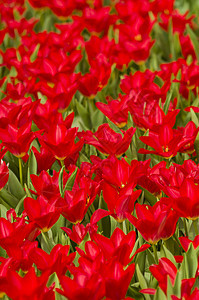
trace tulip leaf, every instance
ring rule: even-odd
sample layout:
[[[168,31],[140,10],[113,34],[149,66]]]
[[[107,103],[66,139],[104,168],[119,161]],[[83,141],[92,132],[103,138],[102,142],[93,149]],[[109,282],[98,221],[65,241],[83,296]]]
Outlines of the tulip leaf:
[[[27,185],[29,188],[33,188],[32,187],[30,176],[32,174],[37,175],[37,161],[33,152],[34,151],[31,151],[29,157],[28,163],[27,178]]]
[[[139,268],[142,273],[143,274],[144,274],[146,266],[146,251],[138,253],[135,261],[138,266],[139,264]]]
[[[0,204],[0,214],[1,218],[3,218],[7,219],[7,211],[8,211],[4,205]],[[1,246],[0,248],[1,250]]]
[[[0,192],[0,196],[5,203],[9,205],[9,207],[15,208],[19,201],[19,199],[18,199],[12,194],[4,188],[4,190],[3,188]]]
[[[140,270],[138,263],[136,266],[136,271],[137,275],[140,285],[141,289],[147,289],[148,287],[147,283],[141,271]],[[149,295],[145,295],[145,299],[148,300],[150,300],[150,296]]]
[[[83,122],[89,130],[90,128],[91,130],[91,124],[90,115],[87,109],[80,103],[76,100],[76,106],[78,113],[80,116]]]
[[[158,287],[155,295],[154,300],[161,300],[159,299],[163,300],[167,300],[168,299],[160,287]]]
[[[110,219],[111,225],[111,235],[112,235],[114,230],[118,227],[118,223],[111,215]]]
[[[183,263],[186,271],[186,278],[191,278],[195,277],[197,269],[198,264],[198,260],[197,249],[194,249],[193,245],[191,242],[188,251],[184,254],[184,258],[182,265],[183,268]]]
[[[42,249],[49,254],[54,246],[55,246],[55,244],[53,240],[49,238],[48,232],[43,233],[42,231],[39,237],[40,239],[41,247]]]
[[[60,171],[59,176],[58,183],[59,181],[59,188],[61,196],[62,198],[64,196],[63,189],[63,174],[65,167],[63,166]]]
[[[40,46],[40,44],[37,44],[33,52],[30,57],[30,61],[33,62],[36,60]]]
[[[19,199],[19,200],[25,196],[25,192],[20,183],[18,179],[14,173],[10,170],[9,171],[8,187],[8,191],[12,194],[18,199]]]
[[[191,115],[191,119],[194,123],[196,126],[197,128],[199,125],[199,121],[197,116],[193,109],[191,107],[190,111]]]
[[[128,116],[127,127],[128,129],[134,126],[134,123],[130,112],[128,112]]]
[[[123,137],[122,131],[118,128],[120,127],[118,127],[111,121],[106,117],[106,119],[111,129],[115,131],[117,133],[122,134]]]
[[[166,257],[167,258],[177,267],[177,265],[175,259],[173,255],[167,248],[167,246],[166,248],[163,244],[160,252],[160,253],[162,257]]]
[[[72,173],[67,182],[64,188],[63,193],[64,194],[66,190],[71,191],[73,187],[77,173],[78,169],[77,167],[73,173]]]
[[[91,120],[92,122],[93,128],[97,128],[102,124],[104,123],[104,118],[105,118],[103,113],[99,110],[97,109],[98,110],[94,111],[94,113],[89,116],[91,116]]]
[[[198,38],[191,28],[190,28],[188,25],[186,29],[187,31],[187,32],[193,44],[194,48],[197,58],[198,61],[199,59],[199,42]]]
[[[163,112],[164,110],[165,116],[168,112],[168,111],[171,100],[173,92],[173,91],[171,88],[170,91],[169,91],[165,102],[164,105]]]
[[[18,203],[15,209],[15,212],[19,215],[23,212],[24,208],[24,204],[23,206],[24,202],[24,199],[28,196],[25,195]]]
[[[37,161],[35,156],[33,152],[34,151],[31,151],[29,157],[28,165],[30,172],[30,174],[33,174],[37,175]]]
[[[182,281],[181,283],[182,279],[182,275],[181,270],[177,272],[174,285],[173,288],[173,294],[180,298],[181,296],[181,291]]]
[[[144,295],[140,293],[136,287],[132,286],[131,285],[128,289],[127,294],[127,296],[132,297],[134,299],[139,300],[143,300],[145,299]]]
[[[149,265],[155,264],[156,263],[154,257],[151,252],[150,249],[147,249],[146,252]]]

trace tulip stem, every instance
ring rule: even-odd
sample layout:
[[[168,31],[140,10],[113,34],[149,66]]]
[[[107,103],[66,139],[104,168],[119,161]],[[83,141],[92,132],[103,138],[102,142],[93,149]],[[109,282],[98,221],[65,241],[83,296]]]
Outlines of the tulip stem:
[[[152,244],[154,255],[155,262],[158,264],[158,258],[157,251],[156,244]]]
[[[199,234],[198,231],[197,223],[197,219],[195,220],[193,220],[193,224],[196,236],[197,235]]]
[[[64,160],[60,160],[61,164],[61,166],[65,168]]]
[[[123,230],[123,222],[119,223],[120,227],[121,230]]]
[[[188,231],[187,227],[186,220],[187,219],[183,218],[184,227],[185,231],[185,234],[188,238]]]
[[[21,158],[18,158],[19,162],[19,170],[20,182],[23,188],[23,177],[22,166],[22,162]]]
[[[173,237],[176,242],[177,242],[178,246],[182,247],[181,246],[181,245],[177,237],[176,233],[174,233]]]

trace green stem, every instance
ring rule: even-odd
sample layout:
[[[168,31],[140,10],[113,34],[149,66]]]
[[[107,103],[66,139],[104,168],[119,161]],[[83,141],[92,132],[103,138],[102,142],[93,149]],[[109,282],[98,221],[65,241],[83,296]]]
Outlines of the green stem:
[[[158,264],[158,258],[157,251],[156,244],[152,244],[154,255],[155,262]]]
[[[174,233],[173,237],[174,239],[181,248],[181,245],[177,237],[176,233]]]
[[[187,219],[183,218],[184,227],[185,231],[185,234],[188,238],[188,231],[187,227],[186,220]]]
[[[61,166],[65,168],[64,160],[60,160],[61,164]]]
[[[19,162],[19,170],[20,182],[23,188],[23,178],[22,165],[22,159],[20,158],[18,158]]]
[[[167,159],[166,162],[166,168],[168,169],[170,166],[170,159]]]
[[[196,236],[197,235],[199,234],[198,231],[197,223],[197,219],[195,220],[193,220],[193,224]]]
[[[123,230],[123,222],[121,222],[120,224],[119,222],[120,229]]]

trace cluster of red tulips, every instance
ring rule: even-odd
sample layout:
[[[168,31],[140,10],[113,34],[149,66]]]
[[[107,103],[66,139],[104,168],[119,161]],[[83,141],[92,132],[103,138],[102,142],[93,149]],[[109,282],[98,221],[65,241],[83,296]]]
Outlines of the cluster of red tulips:
[[[0,0],[1,21],[0,26],[0,187],[0,298],[18,300],[106,300],[141,299],[167,300],[199,300],[199,137],[199,8],[194,1],[186,0]]]

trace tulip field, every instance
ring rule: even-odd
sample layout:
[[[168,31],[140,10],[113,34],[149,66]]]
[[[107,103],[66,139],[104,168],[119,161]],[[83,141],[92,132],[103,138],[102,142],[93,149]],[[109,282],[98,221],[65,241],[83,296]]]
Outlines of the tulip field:
[[[199,300],[199,49],[199,1],[194,0],[0,0],[0,298],[4,300],[132,300]]]

